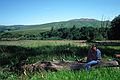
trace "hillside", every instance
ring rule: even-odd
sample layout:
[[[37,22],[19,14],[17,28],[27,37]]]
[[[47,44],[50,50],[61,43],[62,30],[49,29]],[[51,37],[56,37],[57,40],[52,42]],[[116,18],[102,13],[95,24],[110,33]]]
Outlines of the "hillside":
[[[0,28],[1,31],[9,32],[13,33],[17,33],[28,34],[37,33],[41,32],[48,31],[53,27],[56,29],[61,28],[65,28],[63,27],[69,28],[73,27],[75,25],[77,27],[84,27],[82,26],[89,27],[101,27],[101,23],[102,23],[104,22],[94,19],[83,18],[79,19],[75,19],[67,21],[54,22],[50,23],[43,24],[37,25],[20,25],[6,26],[1,25]]]
[[[23,29],[31,29],[35,28],[33,29],[38,28],[52,28],[50,27],[58,28],[67,27],[65,28],[73,27],[74,24],[76,27],[80,27],[87,26],[87,27],[91,26],[96,27],[100,27],[101,25],[100,26],[101,23],[102,22],[94,19],[90,19],[82,18],[80,19],[75,19],[67,21],[54,22],[50,23],[43,24],[39,25],[29,25],[24,27]]]

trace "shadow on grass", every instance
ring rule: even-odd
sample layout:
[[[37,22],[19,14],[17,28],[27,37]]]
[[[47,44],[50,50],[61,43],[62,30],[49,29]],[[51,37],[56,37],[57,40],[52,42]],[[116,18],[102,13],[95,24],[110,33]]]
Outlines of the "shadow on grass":
[[[0,45],[0,54],[1,52],[0,57],[0,64],[1,66],[13,63],[16,63],[20,61],[25,60],[29,57],[41,55],[50,55],[53,56],[51,55],[59,56],[63,56],[61,55],[68,56],[75,56],[73,55],[78,56],[85,56],[88,50],[88,48],[86,47],[81,47],[69,45],[52,46],[42,46],[35,48],[24,47],[18,46],[14,46]]]

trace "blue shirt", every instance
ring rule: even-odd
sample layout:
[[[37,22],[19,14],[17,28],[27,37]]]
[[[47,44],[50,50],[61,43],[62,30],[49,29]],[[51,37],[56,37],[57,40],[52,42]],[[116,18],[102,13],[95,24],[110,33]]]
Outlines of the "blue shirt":
[[[89,50],[88,54],[87,59],[88,62],[94,60],[100,60],[101,58],[101,52],[98,48],[94,53],[92,50]]]

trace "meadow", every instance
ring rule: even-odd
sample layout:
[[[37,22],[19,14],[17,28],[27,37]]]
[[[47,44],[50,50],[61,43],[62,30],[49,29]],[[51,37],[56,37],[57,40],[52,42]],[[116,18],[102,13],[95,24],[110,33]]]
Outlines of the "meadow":
[[[56,72],[38,72],[30,73],[27,75],[20,74],[15,72],[11,72],[3,69],[5,69],[8,68],[23,59],[27,59],[28,61],[28,63],[34,63],[38,61],[45,60],[53,60],[51,59],[59,60],[63,59],[68,60],[82,59],[83,58],[86,56],[88,51],[91,44],[89,43],[85,43],[85,41],[69,40],[31,40],[22,40],[18,41],[0,41],[0,80],[59,80],[63,79],[64,80],[119,80],[120,76],[120,70],[117,68],[105,68],[91,69],[90,73],[84,70],[80,71],[75,71],[63,70]],[[97,47],[101,50],[103,59],[106,60],[115,58],[112,56],[116,53],[120,52],[120,46],[99,46]]]
[[[20,35],[29,34],[37,34],[35,35],[42,33],[43,32],[50,31],[51,28],[34,28],[36,29],[32,28],[30,29],[22,29],[13,31],[9,31],[10,33],[15,34],[22,34]]]

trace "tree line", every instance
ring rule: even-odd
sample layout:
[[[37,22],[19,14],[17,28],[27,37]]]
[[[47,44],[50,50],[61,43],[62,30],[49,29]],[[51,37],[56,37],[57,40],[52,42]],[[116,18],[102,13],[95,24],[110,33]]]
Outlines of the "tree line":
[[[101,27],[102,28],[87,27],[83,27],[79,28],[75,27],[75,26],[74,24],[72,28],[63,28],[55,29],[52,27],[50,31],[45,32],[37,34],[27,34],[23,35],[19,34],[5,33],[1,35],[1,39],[4,38],[16,38],[28,40],[42,40],[49,39],[53,40],[58,39],[56,40],[61,39],[76,40],[99,40],[108,39],[107,32],[109,29],[110,28],[105,27],[107,28]]]

